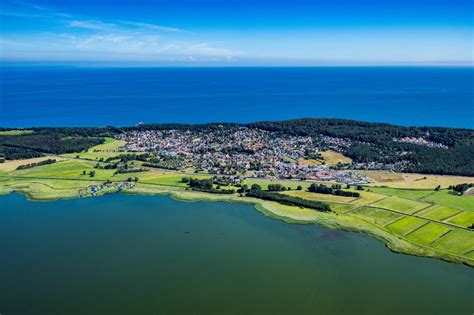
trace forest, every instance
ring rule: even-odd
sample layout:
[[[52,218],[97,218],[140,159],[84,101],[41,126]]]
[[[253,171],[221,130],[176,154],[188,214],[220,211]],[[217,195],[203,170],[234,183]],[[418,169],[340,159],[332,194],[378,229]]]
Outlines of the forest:
[[[24,159],[38,157],[47,154],[58,154],[78,152],[85,150],[93,146],[103,143],[105,136],[113,136],[118,132],[114,127],[108,128],[29,128],[34,132],[20,135],[0,135],[0,156],[4,156],[7,160]],[[0,131],[8,129],[0,129]]]

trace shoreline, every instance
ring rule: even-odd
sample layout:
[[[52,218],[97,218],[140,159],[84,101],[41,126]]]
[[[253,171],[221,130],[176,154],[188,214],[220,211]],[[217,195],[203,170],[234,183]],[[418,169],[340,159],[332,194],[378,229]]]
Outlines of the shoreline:
[[[156,185],[138,183],[135,187],[122,190],[122,194],[151,196],[155,195],[168,196],[175,200],[182,202],[226,202],[252,205],[258,211],[269,218],[279,220],[291,224],[316,224],[332,230],[338,230],[365,234],[382,242],[386,248],[395,253],[437,259],[452,263],[462,264],[469,267],[474,267],[474,260],[438,250],[418,244],[415,244],[404,238],[396,236],[368,221],[348,215],[333,212],[325,213],[309,209],[282,205],[274,202],[248,197],[241,197],[237,195],[221,195],[192,191],[179,187],[168,187]],[[30,186],[26,186],[0,189],[0,196],[16,193],[23,195],[31,202],[46,202],[62,200],[94,197],[92,196],[78,197],[75,189],[67,188],[63,190],[74,194],[58,196],[46,196],[31,190]],[[95,197],[118,192],[116,191],[102,191]]]

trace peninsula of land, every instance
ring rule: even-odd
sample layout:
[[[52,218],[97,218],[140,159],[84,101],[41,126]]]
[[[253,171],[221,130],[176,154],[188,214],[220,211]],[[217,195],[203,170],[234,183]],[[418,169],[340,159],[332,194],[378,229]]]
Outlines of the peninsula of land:
[[[300,119],[291,121],[242,124],[217,123],[198,125],[167,124],[163,125],[140,124],[132,127],[77,128],[0,128],[0,194],[23,193],[33,200],[92,197],[115,192],[134,194],[168,194],[180,200],[230,201],[252,204],[265,215],[292,223],[320,224],[330,228],[367,233],[381,240],[393,251],[409,254],[436,258],[474,266],[474,164],[474,130],[432,127],[407,127],[334,119]]]

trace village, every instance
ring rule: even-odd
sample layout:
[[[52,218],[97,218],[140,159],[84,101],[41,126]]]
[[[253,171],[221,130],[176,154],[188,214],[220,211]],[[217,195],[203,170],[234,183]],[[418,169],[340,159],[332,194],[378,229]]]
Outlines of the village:
[[[316,140],[310,137],[281,135],[255,128],[239,127],[237,128],[222,128],[208,132],[184,130],[158,130],[132,131],[116,137],[126,142],[123,150],[127,152],[144,152],[154,154],[153,161],[159,161],[158,165],[162,167],[166,163],[176,170],[181,170],[192,168],[197,172],[229,176],[237,176],[273,179],[314,180],[323,181],[334,181],[349,184],[365,184],[371,182],[370,178],[357,172],[345,169],[351,165],[326,165],[321,155],[321,150],[339,150],[343,147],[349,145],[348,140],[328,137],[326,136]]]
[[[395,138],[392,140],[395,142],[409,143],[417,145],[425,146],[433,148],[449,149],[447,148],[449,147],[440,143],[429,141],[421,137],[415,138],[417,137],[404,137],[399,139]]]

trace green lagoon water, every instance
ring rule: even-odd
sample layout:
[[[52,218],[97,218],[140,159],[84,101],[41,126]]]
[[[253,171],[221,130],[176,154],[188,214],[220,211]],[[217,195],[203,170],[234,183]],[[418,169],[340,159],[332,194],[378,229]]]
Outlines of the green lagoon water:
[[[0,311],[2,315],[26,314],[466,314],[474,313],[474,269],[441,261],[391,253],[381,242],[362,234],[333,231],[314,225],[293,225],[266,217],[250,206],[224,203],[180,202],[164,197],[130,196],[117,194],[94,198],[46,202],[30,202],[20,195],[0,196]]]

